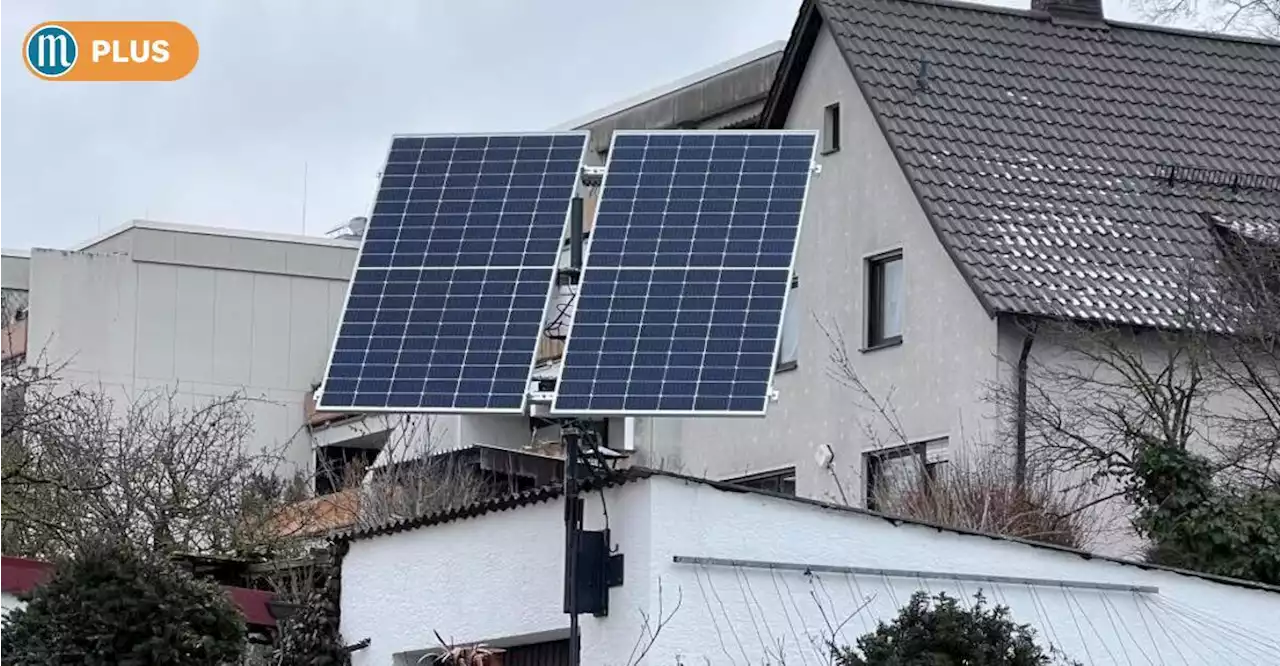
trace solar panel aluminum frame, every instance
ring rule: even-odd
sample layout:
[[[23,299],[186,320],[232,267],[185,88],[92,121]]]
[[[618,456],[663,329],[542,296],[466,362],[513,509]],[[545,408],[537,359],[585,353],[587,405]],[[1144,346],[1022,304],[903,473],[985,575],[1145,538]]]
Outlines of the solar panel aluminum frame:
[[[594,208],[593,216],[598,216],[607,190],[612,157],[616,154],[614,147],[619,136],[638,135],[703,135],[724,133],[735,135],[809,135],[813,137],[813,151],[810,156],[811,169],[805,185],[796,231],[796,241],[787,270],[787,288],[784,293],[781,312],[784,316],[793,290],[790,286],[794,280],[796,264],[812,180],[814,176],[819,137],[817,130],[616,130],[612,136],[604,175],[599,188],[599,198]],[[553,417],[628,417],[681,416],[764,417],[772,398],[767,394],[761,411],[673,410],[652,409],[648,410],[609,409],[563,410],[557,409],[560,385],[558,381],[548,414]],[[773,348],[773,359],[770,367],[769,388],[772,394],[784,326],[780,318]],[[590,242],[595,238],[594,233],[585,248],[584,259],[578,283],[579,292],[586,283],[591,270]],[[575,324],[571,320],[566,337],[561,368],[562,373],[569,356]],[[592,230],[597,229],[593,219]]]
[[[532,376],[537,364],[537,350],[542,332],[529,341],[530,364],[526,377],[526,386],[519,408],[399,407],[380,406],[362,407],[325,405],[323,382],[315,397],[315,410],[351,413],[384,413],[465,414],[526,414],[529,408],[529,392],[527,387],[532,381]],[[575,193],[580,192],[582,188],[580,175],[590,148],[590,132],[586,130],[566,131],[435,133],[422,134],[418,133],[393,134],[387,149],[387,156],[379,173],[367,217],[372,223],[373,213],[391,155],[391,149],[397,139],[414,139],[478,137],[578,136],[584,138],[574,189]],[[561,234],[560,248],[550,268],[551,276],[547,286],[542,317],[544,325],[552,302],[560,268],[560,257],[564,251],[564,240],[569,232],[571,202],[566,202],[566,212]],[[343,301],[343,315],[346,310],[365,249],[365,238],[362,237]],[[342,326],[342,318],[338,319],[326,364],[324,378],[328,379],[329,367],[337,348]]]

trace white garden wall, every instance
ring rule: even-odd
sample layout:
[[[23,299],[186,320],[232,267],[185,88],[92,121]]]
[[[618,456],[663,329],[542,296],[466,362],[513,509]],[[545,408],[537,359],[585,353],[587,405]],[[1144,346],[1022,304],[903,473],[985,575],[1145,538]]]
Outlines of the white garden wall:
[[[916,588],[967,597],[980,589],[992,600],[1009,605],[1015,620],[1033,625],[1042,639],[1086,664],[1280,664],[1280,643],[1271,630],[1280,614],[1280,593],[986,537],[897,522],[869,514],[745,492],[734,492],[702,482],[660,475],[606,491],[613,540],[625,557],[625,583],[612,591],[609,617],[582,616],[583,664],[626,666],[650,642],[643,628],[669,618],[648,651],[644,664],[823,664],[825,639],[850,644],[881,620],[891,618]],[[371,646],[355,654],[355,666],[397,664],[396,657],[435,647],[434,629],[448,640],[511,645],[563,637],[569,623],[561,611],[563,505],[557,500],[353,542],[343,568],[343,634],[348,643],[370,637]],[[907,577],[869,573],[817,572],[677,563],[676,556],[916,571]],[[1051,580],[1156,587],[1158,592],[1108,591],[1055,584]],[[600,527],[603,519],[599,492],[586,500],[589,528]],[[992,577],[1043,579],[1041,584],[990,581]]]

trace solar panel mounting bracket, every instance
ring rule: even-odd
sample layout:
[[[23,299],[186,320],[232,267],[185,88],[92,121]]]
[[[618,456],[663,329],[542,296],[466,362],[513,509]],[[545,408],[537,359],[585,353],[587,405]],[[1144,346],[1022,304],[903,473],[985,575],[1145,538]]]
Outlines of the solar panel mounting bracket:
[[[777,402],[780,398],[780,392],[775,388],[771,386],[769,390],[767,395],[769,402],[773,403]]]
[[[602,166],[595,166],[585,165],[581,167],[580,176],[580,181],[584,186],[593,187],[599,187],[602,183],[607,169]]]
[[[812,162],[810,169],[812,174],[816,176],[821,174],[822,169],[822,165],[816,162]]]

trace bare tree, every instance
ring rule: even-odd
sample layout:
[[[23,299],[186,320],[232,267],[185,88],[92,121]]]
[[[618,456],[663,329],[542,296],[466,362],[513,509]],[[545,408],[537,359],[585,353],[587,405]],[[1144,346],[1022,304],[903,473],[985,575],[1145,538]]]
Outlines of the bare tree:
[[[100,388],[77,387],[59,378],[59,368],[42,362],[6,365],[4,372],[5,417],[3,426],[4,552],[37,557],[55,557],[88,540],[107,534],[156,551],[228,554],[269,551],[284,541],[271,527],[271,515],[289,496],[288,485],[280,476],[282,458],[274,451],[250,449],[252,426],[245,397],[236,393],[195,404],[172,387],[142,392],[131,401],[119,401]]]
[[[1148,19],[1161,24],[1190,23],[1201,29],[1259,37],[1280,38],[1280,0],[1131,0],[1134,7]]]

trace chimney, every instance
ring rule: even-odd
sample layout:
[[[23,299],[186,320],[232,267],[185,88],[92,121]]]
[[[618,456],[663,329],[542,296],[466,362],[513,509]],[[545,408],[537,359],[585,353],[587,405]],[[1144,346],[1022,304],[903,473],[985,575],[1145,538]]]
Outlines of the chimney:
[[[1047,14],[1052,21],[1057,23],[1098,25],[1105,24],[1102,6],[1102,0],[1031,0],[1031,7],[1033,11]]]

